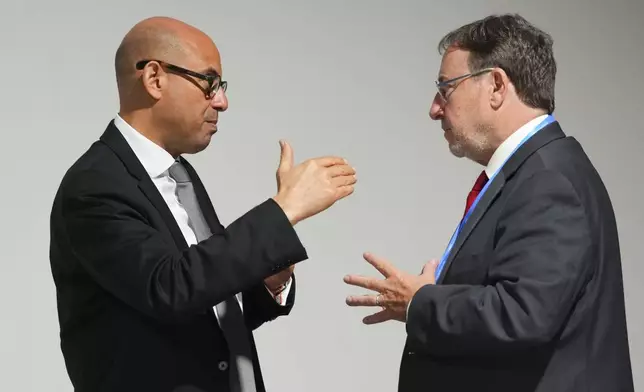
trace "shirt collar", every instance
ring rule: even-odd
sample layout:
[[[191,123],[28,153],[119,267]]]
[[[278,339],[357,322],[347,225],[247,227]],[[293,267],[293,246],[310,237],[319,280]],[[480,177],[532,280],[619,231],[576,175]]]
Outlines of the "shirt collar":
[[[535,118],[522,126],[507,138],[496,150],[490,160],[485,170],[486,173],[489,179],[496,173],[519,145],[525,137],[529,135],[532,130],[547,117],[547,114]]]
[[[168,152],[136,130],[124,120],[118,113],[114,119],[114,124],[126,140],[150,177],[155,178],[165,173],[176,160]]]

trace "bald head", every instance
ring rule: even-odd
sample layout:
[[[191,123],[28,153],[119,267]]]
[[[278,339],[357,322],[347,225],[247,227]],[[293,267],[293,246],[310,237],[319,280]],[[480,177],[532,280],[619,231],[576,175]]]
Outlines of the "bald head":
[[[152,17],[139,22],[126,34],[116,52],[115,59],[115,69],[118,88],[122,102],[125,95],[129,95],[136,80],[136,72],[135,65],[138,61],[148,59],[156,59],[171,63],[180,63],[183,58],[198,55],[201,49],[215,46],[211,39],[202,31],[179,20],[167,17]]]
[[[226,84],[222,80],[221,60],[218,49],[210,37],[200,30],[181,21],[166,17],[153,17],[137,23],[125,36],[116,52],[115,67],[120,104],[119,115],[140,133],[163,148],[175,157],[183,153],[192,153],[200,151],[208,145],[212,136],[216,132],[219,113],[227,110],[228,102],[225,93]],[[147,61],[137,69],[137,64],[143,60]]]

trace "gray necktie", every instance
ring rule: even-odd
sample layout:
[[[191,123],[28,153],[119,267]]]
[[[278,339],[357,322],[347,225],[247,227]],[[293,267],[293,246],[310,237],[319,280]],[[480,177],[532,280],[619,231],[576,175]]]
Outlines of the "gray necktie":
[[[231,356],[230,361],[230,376],[231,392],[255,392],[256,388],[252,360],[252,351],[248,337],[248,332],[240,306],[234,296],[216,305],[218,320],[228,344]],[[177,184],[177,198],[187,212],[189,219],[189,223],[195,234],[198,241],[202,241],[211,236],[211,231],[203,216],[190,178],[184,166],[180,162],[176,162],[169,168],[169,174]]]

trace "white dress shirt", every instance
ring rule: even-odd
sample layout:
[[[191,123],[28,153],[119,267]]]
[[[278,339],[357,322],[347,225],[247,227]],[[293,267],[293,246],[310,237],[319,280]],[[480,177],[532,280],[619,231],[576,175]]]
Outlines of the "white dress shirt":
[[[531,120],[525,124],[508,137],[495,151],[485,169],[486,175],[490,178],[496,173],[519,145],[525,137],[527,137],[536,127],[539,124],[546,119],[547,115],[543,115]]]
[[[187,212],[181,204],[178,199],[176,191],[176,183],[174,179],[170,177],[168,170],[176,160],[167,151],[138,132],[117,114],[114,120],[114,124],[123,136],[159,191],[175,219],[189,247],[198,243],[195,234],[188,223],[189,219]],[[285,305],[291,286],[292,279],[289,279],[286,287],[281,295],[275,298],[280,305]],[[243,310],[243,303],[241,293],[236,296]],[[215,306],[213,308],[217,316],[217,310]]]

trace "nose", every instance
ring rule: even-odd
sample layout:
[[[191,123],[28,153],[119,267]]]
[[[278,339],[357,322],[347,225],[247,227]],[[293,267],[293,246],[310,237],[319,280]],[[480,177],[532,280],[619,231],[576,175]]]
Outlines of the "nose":
[[[443,117],[444,111],[444,102],[441,96],[437,93],[436,94],[434,98],[430,107],[429,115],[432,120],[439,120]]]
[[[217,91],[217,92],[211,100],[211,107],[220,112],[226,111],[228,107],[228,101],[226,93],[221,89]]]

